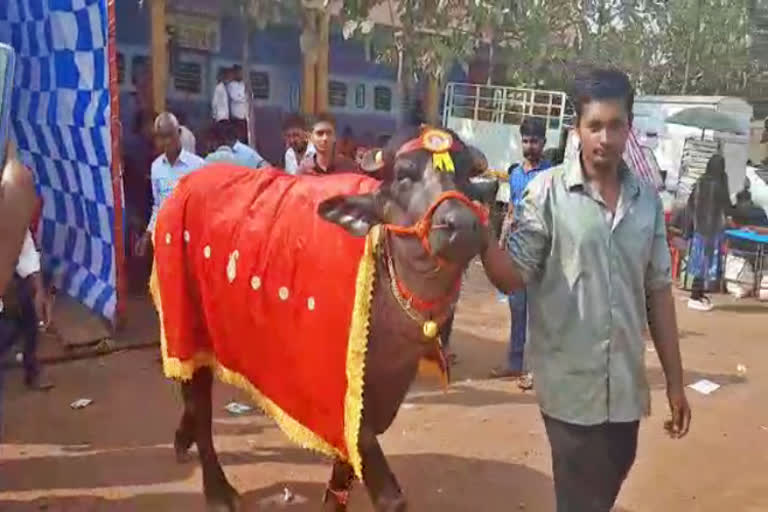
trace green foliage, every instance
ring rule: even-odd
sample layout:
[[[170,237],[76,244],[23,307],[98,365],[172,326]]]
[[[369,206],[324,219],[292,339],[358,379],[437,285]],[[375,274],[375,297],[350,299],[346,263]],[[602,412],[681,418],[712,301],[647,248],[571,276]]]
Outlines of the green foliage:
[[[482,45],[493,44],[494,62],[506,68],[506,82],[514,85],[562,89],[572,72],[586,64],[613,65],[629,72],[641,93],[650,94],[744,94],[756,72],[749,53],[750,9],[754,0],[344,0],[341,13],[345,36],[363,37],[376,48],[376,59],[396,66],[401,63],[405,73],[417,77],[432,75],[440,78],[451,62],[471,60]],[[264,28],[268,24],[302,19],[303,0],[221,0],[222,11],[242,18],[251,30]],[[397,26],[372,28],[366,21],[373,7],[388,9]],[[329,8],[328,2],[313,2],[322,8]]]

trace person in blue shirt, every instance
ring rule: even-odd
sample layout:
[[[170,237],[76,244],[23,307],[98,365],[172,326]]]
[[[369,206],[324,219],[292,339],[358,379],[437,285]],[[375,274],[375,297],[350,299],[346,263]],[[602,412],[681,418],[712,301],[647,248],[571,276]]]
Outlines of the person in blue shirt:
[[[225,162],[255,169],[266,167],[270,165],[256,150],[238,140],[238,127],[233,121],[221,121],[216,124],[215,133],[217,140],[218,148],[206,157],[206,162]]]
[[[524,192],[529,182],[543,171],[551,167],[551,162],[543,159],[543,153],[546,142],[546,127],[543,119],[532,117],[525,118],[520,126],[521,146],[524,159],[522,163],[511,167],[508,172],[509,176],[510,194],[508,217],[505,223],[509,231],[513,231],[515,227],[515,219],[519,217]],[[523,363],[527,324],[527,296],[525,290],[520,290],[509,295],[508,299],[511,315],[511,323],[510,342],[506,364],[494,369],[490,376],[494,378],[518,378],[520,387],[524,389],[530,389],[532,382],[530,375],[526,375]],[[506,245],[506,236],[502,236],[501,243]]]
[[[145,255],[151,241],[151,234],[154,229],[157,214],[165,199],[169,197],[179,180],[186,175],[202,167],[206,163],[202,158],[183,149],[181,143],[181,130],[180,125],[175,115],[169,112],[165,112],[158,115],[155,121],[154,129],[156,142],[162,153],[152,162],[150,179],[152,187],[153,201],[152,214],[146,230],[136,245],[135,254],[141,258]]]

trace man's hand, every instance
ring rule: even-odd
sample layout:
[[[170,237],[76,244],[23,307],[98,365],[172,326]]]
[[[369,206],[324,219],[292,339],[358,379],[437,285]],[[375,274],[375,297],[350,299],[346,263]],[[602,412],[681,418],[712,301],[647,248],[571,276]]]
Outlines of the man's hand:
[[[50,294],[47,291],[44,286],[41,274],[39,272],[32,275],[27,279],[31,279],[33,290],[33,298],[35,310],[38,319],[38,323],[41,330],[45,330],[49,326],[52,319],[52,302]]]
[[[687,435],[690,427],[691,419],[691,410],[685,394],[683,386],[675,386],[667,389],[667,393],[671,415],[671,419],[665,422],[665,429],[670,437],[674,439],[679,439]]]
[[[144,257],[147,255],[149,246],[151,242],[151,234],[149,231],[145,231],[143,235],[139,239],[136,244],[135,251],[136,256],[140,257]]]
[[[675,304],[670,285],[659,289],[650,291],[648,295],[649,307],[649,324],[651,335],[667,381],[667,394],[670,407],[671,419],[665,422],[665,429],[672,438],[677,439],[684,437],[689,431],[691,419],[691,410],[684,391],[682,362],[679,345],[679,339],[676,320]]]

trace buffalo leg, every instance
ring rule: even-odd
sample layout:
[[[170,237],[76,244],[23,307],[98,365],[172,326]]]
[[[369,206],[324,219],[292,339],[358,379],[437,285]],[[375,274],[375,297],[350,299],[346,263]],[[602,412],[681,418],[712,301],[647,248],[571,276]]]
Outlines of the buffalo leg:
[[[177,460],[179,463],[187,461],[188,451],[194,443],[196,435],[194,416],[194,396],[192,382],[181,383],[181,389],[184,405],[184,411],[178,428],[175,433],[174,448]]]
[[[212,436],[212,386],[213,376],[210,368],[202,368],[197,370],[189,384],[191,388],[191,401],[193,408],[194,427],[196,435],[195,439],[203,472],[204,491],[209,511],[234,512],[239,508],[239,498],[236,491],[227,480],[219,461],[214,446]]]
[[[397,481],[388,464],[375,434],[368,427],[362,426],[360,433],[359,447],[362,459],[364,482],[372,501],[377,512],[406,512],[407,504]]]
[[[348,495],[349,490],[354,480],[354,472],[352,467],[347,463],[340,460],[335,460],[333,468],[332,475],[325,493],[323,504],[323,512],[346,512]]]

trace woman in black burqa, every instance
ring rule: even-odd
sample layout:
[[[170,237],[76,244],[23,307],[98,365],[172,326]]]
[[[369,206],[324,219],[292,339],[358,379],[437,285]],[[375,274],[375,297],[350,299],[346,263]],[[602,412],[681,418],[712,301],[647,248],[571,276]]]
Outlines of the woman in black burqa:
[[[721,249],[728,216],[732,214],[733,207],[730,197],[724,157],[717,154],[711,157],[707,164],[705,173],[701,176],[693,188],[686,208],[693,232],[688,267],[688,271],[693,277],[692,290],[688,305],[691,310],[708,311],[713,307],[710,300],[704,292],[708,284],[717,280],[720,272]]]

